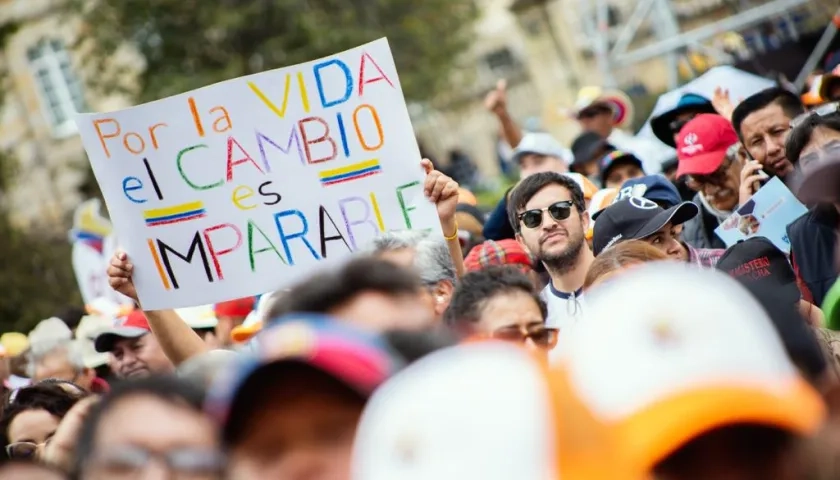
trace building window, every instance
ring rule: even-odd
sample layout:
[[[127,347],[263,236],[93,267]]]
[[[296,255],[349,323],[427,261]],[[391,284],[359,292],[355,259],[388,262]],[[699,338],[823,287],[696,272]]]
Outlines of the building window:
[[[75,114],[86,110],[81,84],[73,69],[70,57],[62,42],[54,39],[45,39],[29,49],[27,53],[29,62],[33,71],[45,113],[53,130],[54,136],[61,137],[75,133],[76,129],[74,118]]]
[[[498,76],[504,76],[517,67],[517,62],[512,52],[507,48],[502,48],[485,55],[484,60],[490,71]]]

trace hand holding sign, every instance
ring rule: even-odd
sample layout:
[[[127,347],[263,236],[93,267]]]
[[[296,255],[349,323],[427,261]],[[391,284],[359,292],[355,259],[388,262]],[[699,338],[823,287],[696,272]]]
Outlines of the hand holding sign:
[[[456,211],[459,196],[458,191],[459,185],[451,178],[439,171],[435,170],[430,160],[424,158],[420,163],[426,174],[424,185],[424,193],[427,198],[436,205],[438,215],[442,224],[453,219]]]
[[[133,266],[129,261],[126,253],[121,251],[114,254],[107,270],[109,285],[116,291],[130,298],[136,302],[138,299],[137,292],[132,279],[133,271]]]

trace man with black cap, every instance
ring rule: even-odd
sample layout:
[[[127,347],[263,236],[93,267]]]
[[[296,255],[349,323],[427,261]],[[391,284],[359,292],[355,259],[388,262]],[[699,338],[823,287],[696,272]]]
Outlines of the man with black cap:
[[[643,197],[632,196],[614,204],[599,212],[594,216],[593,249],[596,255],[620,242],[630,240],[642,240],[661,250],[674,260],[692,263],[702,267],[714,267],[724,250],[717,249],[695,249],[680,241],[681,225],[698,215],[698,207],[690,202],[683,202],[665,210],[653,201]]]
[[[602,157],[599,163],[600,173],[600,184],[605,188],[618,188],[626,181],[630,179],[639,178],[644,176],[643,165],[641,160],[631,153],[619,150],[615,150],[608,153]]]
[[[822,374],[826,367],[826,363],[815,337],[807,325],[818,326],[822,324],[822,313],[817,307],[803,300],[796,282],[796,276],[784,253],[765,237],[754,237],[738,243],[728,248],[718,262],[717,268],[727,273],[744,285],[767,311],[779,333],[792,360],[813,380]]]
[[[574,158],[572,163],[568,169],[572,172],[579,173],[589,178],[594,181],[600,176],[600,167],[599,160],[616,148],[596,132],[588,131],[584,131],[574,139],[571,145],[571,150]]]

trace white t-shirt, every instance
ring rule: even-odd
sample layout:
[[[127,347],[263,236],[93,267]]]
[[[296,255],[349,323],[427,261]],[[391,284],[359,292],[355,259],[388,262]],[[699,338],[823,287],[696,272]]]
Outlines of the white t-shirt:
[[[542,290],[540,297],[546,302],[548,310],[548,318],[545,326],[559,329],[559,336],[557,344],[550,354],[550,359],[554,361],[559,358],[564,338],[568,336],[583,316],[584,302],[582,290],[571,293],[560,292],[554,288],[551,282]]]
[[[572,327],[582,317],[583,303],[582,289],[572,293],[561,292],[555,289],[550,282],[542,291],[540,295],[542,299],[546,302],[548,309],[548,317],[546,326],[560,329],[562,335],[563,329]]]

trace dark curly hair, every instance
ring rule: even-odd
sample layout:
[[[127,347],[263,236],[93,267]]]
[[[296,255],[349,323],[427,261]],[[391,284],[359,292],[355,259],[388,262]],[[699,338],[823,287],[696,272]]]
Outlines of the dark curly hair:
[[[8,429],[13,420],[21,413],[32,410],[45,410],[59,419],[63,418],[76,402],[85,396],[67,390],[57,383],[38,383],[9,393],[5,396],[2,414],[0,418],[0,437],[3,449],[2,456],[8,458],[4,448],[9,445]]]
[[[448,308],[444,315],[444,323],[458,332],[462,333],[469,332],[474,324],[478,322],[483,308],[494,296],[512,293],[523,293],[530,296],[538,306],[543,319],[547,318],[547,307],[545,303],[540,297],[529,277],[516,268],[509,266],[492,266],[484,269],[466,274],[457,286],[454,292]]]

